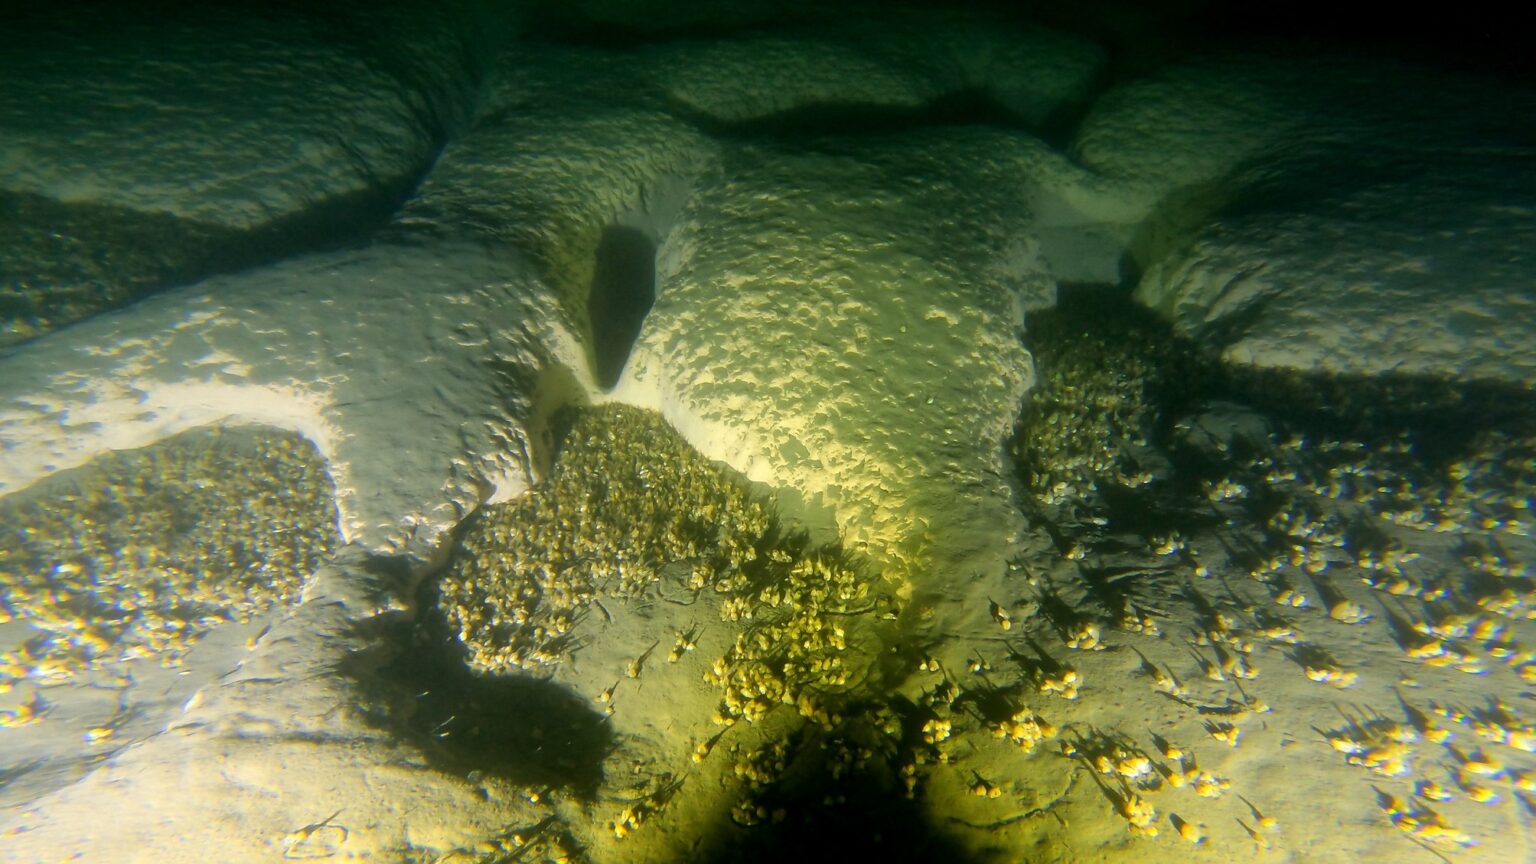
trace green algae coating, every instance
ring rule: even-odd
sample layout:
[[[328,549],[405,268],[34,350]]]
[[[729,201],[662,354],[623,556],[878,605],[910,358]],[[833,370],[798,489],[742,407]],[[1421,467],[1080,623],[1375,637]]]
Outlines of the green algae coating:
[[[313,445],[295,435],[269,430],[195,430],[142,449],[109,453],[91,463],[0,501],[0,620],[24,622],[37,632],[19,648],[0,656],[0,685],[68,678],[90,668],[134,657],[152,657],[173,665],[210,629],[227,622],[241,622],[297,600],[304,580],[338,545],[337,520],[332,484]]]

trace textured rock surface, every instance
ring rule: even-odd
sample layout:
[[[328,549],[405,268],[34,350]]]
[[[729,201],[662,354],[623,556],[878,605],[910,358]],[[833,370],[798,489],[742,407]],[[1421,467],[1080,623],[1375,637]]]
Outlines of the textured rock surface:
[[[0,61],[0,212],[16,218],[19,231],[0,240],[0,342],[27,338],[154,290],[324,242],[382,221],[430,163],[445,136],[461,126],[468,112],[482,41],[510,24],[463,1],[430,10],[411,3],[329,4],[323,9],[271,9],[258,14],[232,6],[183,4],[174,16],[155,3],[126,2],[44,7],[8,14]],[[50,262],[61,251],[79,263],[67,269]]]
[[[1068,235],[1117,208],[1090,180],[1026,136],[997,133],[938,133],[935,154],[920,154],[924,141],[870,141],[868,159],[846,155],[757,168],[743,149],[732,166],[720,165],[719,145],[665,109],[677,102],[631,55],[582,48],[521,45],[504,50],[492,67],[471,132],[454,141],[392,229],[398,237],[432,237],[431,242],[468,237],[493,246],[509,245],[528,257],[558,297],[560,315],[532,327],[542,339],[562,326],[586,341],[589,325],[586,306],[596,248],[606,226],[636,225],[655,241],[664,240],[680,208],[706,176],[722,190],[744,171],[743,187],[767,193],[780,181],[807,188],[807,199],[789,201],[768,234],[749,239],[757,213],[735,211],[739,204],[719,197],[696,211],[694,233],[709,232],[709,219],[729,223],[727,257],[760,242],[789,242],[783,256],[804,261],[777,277],[779,290],[792,291],[795,278],[824,279],[828,261],[859,259],[862,253],[788,224],[801,217],[835,231],[862,231],[856,220],[869,216],[887,222],[873,233],[889,239],[901,253],[873,255],[863,312],[838,324],[894,347],[907,337],[897,328],[931,329],[953,356],[971,355],[1000,380],[998,394],[977,397],[989,405],[979,421],[960,403],[927,411],[929,403],[906,407],[928,431],[873,432],[879,463],[895,459],[907,436],[950,435],[957,443],[931,444],[898,469],[890,464],[879,470],[908,475],[937,450],[976,448],[958,457],[963,472],[997,471],[997,448],[1027,386],[1027,362],[1016,344],[1020,306],[1050,303],[1052,275],[1112,270],[1116,240],[1082,242],[1080,236],[1057,254],[1029,238],[1031,228]],[[364,360],[386,342],[396,367],[410,362],[401,346],[416,343],[450,384],[425,386],[442,407],[423,410],[445,427],[451,414],[475,418],[507,390],[505,380],[447,371],[452,364],[484,368],[473,336],[460,341],[362,318],[307,336],[285,322],[290,310],[267,308],[294,300],[293,309],[312,309],[325,293],[332,308],[350,309],[349,292],[362,291],[360,279],[343,288],[321,273],[330,259],[319,259],[208,283],[191,292],[29,351],[16,364],[11,409],[1,416],[22,444],[8,453],[0,482],[12,489],[47,471],[81,462],[109,440],[128,447],[202,422],[245,419],[299,427],[320,444],[337,475],[348,536],[379,548],[398,548],[418,523],[426,526],[426,543],[482,495],[520,487],[506,477],[526,473],[538,456],[502,423],[498,432],[432,447],[401,446],[413,427],[382,418],[399,409],[379,396],[392,387],[383,356]],[[918,19],[906,17],[895,25],[844,30],[838,50],[849,55],[860,40],[875,64],[916,80],[925,100],[979,86],[1021,117],[1041,122],[1082,96],[1100,62],[1096,51],[1072,40],[1028,30],[1021,42],[988,37],[995,50],[962,57],[957,45],[979,28],[944,19],[945,47],[918,64]],[[781,55],[787,69],[815,67],[821,43],[790,40],[765,60],[751,41],[739,46],[745,65],[715,67],[679,48],[678,64],[695,86],[719,90]],[[867,491],[906,483],[860,475],[871,463],[865,444],[848,451],[824,448],[813,460],[838,477],[797,491],[813,498],[833,490],[847,502]],[[395,459],[412,459],[403,476],[438,478],[444,464],[453,465],[452,480],[434,479],[428,497],[353,482],[362,454],[380,446]],[[778,372],[744,374],[727,386],[737,392],[717,408],[714,425],[758,428],[763,417],[736,418],[722,409],[741,400],[778,399],[785,382],[810,376],[816,360],[806,354],[807,366],[777,381]],[[738,444],[721,445],[722,432],[694,430],[705,437],[693,443],[760,478],[791,486],[816,472],[764,472],[764,454]],[[792,420],[793,438],[835,439],[846,431],[817,431],[817,426],[843,422],[801,397],[779,417]],[[145,397],[149,406],[128,423],[117,408],[140,396],[128,379],[146,374],[134,362],[156,370],[151,375],[208,386],[194,398],[159,381],[142,389],[169,395]],[[419,254],[375,249],[358,259],[343,256],[343,268],[382,268],[378,280],[405,292],[405,280],[387,272]],[[426,330],[449,330],[485,311],[491,302],[480,297],[456,306],[435,303]],[[254,330],[285,334],[260,347],[261,340],[241,335],[237,348],[224,348],[234,330],[232,312],[246,304],[271,319]],[[890,290],[913,291],[915,303],[930,286],[940,285],[932,310],[881,311]],[[579,381],[587,380],[588,363],[561,336],[543,340]],[[154,359],[168,350],[222,358],[226,352],[243,371],[211,361],[183,373],[175,362]],[[695,291],[701,300],[716,292],[706,277],[694,276],[696,289],[662,286],[675,310]],[[679,394],[655,383],[634,392],[641,405],[680,404]],[[63,437],[44,435],[45,425],[64,415],[98,424]],[[855,395],[839,395],[852,401],[928,399],[928,395],[877,388]],[[785,345],[813,338],[814,321],[802,320],[775,338]],[[974,261],[951,265],[945,244],[979,244]],[[846,167],[864,202],[835,204]],[[1008,499],[1003,481],[970,478],[958,484],[982,483],[995,506]],[[998,212],[946,228],[947,212],[983,213],[996,205]],[[788,111],[817,102],[818,93],[799,91],[783,102]],[[93,404],[71,406],[57,369]],[[261,380],[264,400],[237,396],[249,375]],[[852,347],[850,368],[881,362],[863,358],[864,346]],[[900,274],[909,255],[931,272]],[[925,233],[938,226],[938,236],[901,240],[902,232]],[[101,346],[81,364],[76,359],[85,344]],[[1060,62],[1064,68],[1043,76],[1038,64]],[[762,326],[773,309],[746,312]],[[53,395],[24,405],[25,394],[47,391]],[[337,388],[367,391],[362,398],[335,394]],[[479,420],[464,419],[455,428],[480,429]],[[347,346],[332,360],[321,346]],[[698,359],[675,354],[664,361],[669,365]],[[955,167],[951,160],[978,160],[975,168]],[[216,296],[227,291],[237,295],[226,307]],[[905,505],[892,503],[870,511],[895,512]],[[201,194],[198,206],[211,207],[217,198]],[[917,362],[909,352],[896,351],[907,365]],[[813,175],[803,181],[792,176],[803,167]],[[509,456],[502,441],[520,442]],[[887,202],[896,204],[894,215],[883,215]],[[756,434],[731,431],[724,440]],[[511,350],[531,352],[532,340]],[[538,316],[524,308],[517,320]],[[840,98],[866,98],[853,90]],[[767,448],[776,453],[788,438]],[[753,360],[778,363],[775,355]],[[366,308],[390,309],[387,301]],[[1029,284],[1021,294],[1011,283]],[[489,354],[507,353],[493,344]]]
[[[652,816],[671,849],[693,851],[707,834],[775,841],[804,822],[762,794],[782,779],[790,725],[836,731],[836,701],[813,701],[800,685],[843,682],[845,646],[889,676],[892,710],[866,729],[887,774],[870,788],[881,803],[915,800],[879,825],[856,825],[815,796],[838,835],[886,841],[934,813],[935,834],[971,824],[988,856],[1044,847],[1065,855],[1186,858],[1191,847],[1132,839],[1156,826],[1149,786],[1196,786],[1212,802],[1229,786],[1280,800],[1290,853],[1324,847],[1338,821],[1313,819],[1313,786],[1292,783],[1296,765],[1331,756],[1316,723],[1335,723],[1339,706],[1389,706],[1413,687],[1401,674],[1406,644],[1378,627],[1373,638],[1333,635],[1358,625],[1391,553],[1399,597],[1459,615],[1472,590],[1526,571],[1488,531],[1526,537],[1528,439],[1453,466],[1458,484],[1415,486],[1408,475],[1354,470],[1308,474],[1303,433],[1269,436],[1272,456],[1219,479],[1167,475],[1176,461],[1152,451],[1169,424],[1180,436],[1207,431],[1163,420],[1148,385],[1158,329],[1068,358],[1037,418],[1055,438],[1026,464],[1037,502],[1082,521],[1027,536],[1004,446],[1035,378],[1021,335],[1029,310],[1053,303],[1058,281],[1114,283],[1129,248],[1144,274],[1141,298],[1232,360],[1353,372],[1529,377],[1529,292],[1519,280],[1533,238],[1526,97],[1491,106],[1477,85],[1344,61],[1212,58],[1157,73],[1111,92],[1079,130],[1073,164],[1056,142],[1093,92],[1102,57],[1074,39],[915,12],[716,40],[612,46],[612,31],[553,30],[566,44],[496,44],[390,5],[379,16],[283,12],[255,23],[210,61],[213,72],[236,69],[261,96],[233,132],[216,76],[187,80],[193,61],[229,32],[232,12],[198,10],[170,26],[166,60],[137,64],[141,33],[104,5],[76,33],[0,59],[65,116],[100,95],[70,79],[128,66],[123,105],[154,107],[161,86],[185,100],[152,128],[58,116],[37,129],[63,140],[45,159],[0,136],[0,200],[44,212],[59,207],[119,252],[147,237],[215,240],[354,205],[425,169],[444,130],[456,132],[454,82],[485,81],[460,133],[376,245],[289,260],[191,286],[41,338],[0,357],[0,496],[111,448],[132,447],[204,424],[265,423],[299,431],[318,445],[335,481],[344,533],[360,548],[423,563],[482,501],[515,497],[544,472],[546,412],[565,403],[604,399],[658,409],[706,455],[776,488],[787,512],[827,517],[871,570],[810,568],[737,594],[707,591],[697,560],[709,545],[637,545],[627,531],[676,503],[635,455],[618,476],[657,497],[593,492],[527,518],[517,504],[469,547],[495,566],[461,567],[442,585],[459,624],[505,628],[521,616],[583,652],[555,666],[554,686],[618,739],[589,769],[610,785],[594,797],[535,788],[554,808],[508,804],[507,786],[476,786],[428,770],[387,709],[339,672],[373,660],[371,635],[388,619],[378,578],[352,558],[319,568],[291,615],[247,649],[242,632],[195,674],[219,675],[171,726],[122,751],[84,781],[6,817],[4,855],[49,860],[532,859],[488,841],[478,855],[437,856],[553,814],[604,843],[583,844],[596,861],[675,857],[650,855],[628,833]],[[604,232],[627,227],[657,244],[657,301],[618,387],[597,394],[590,373],[589,305]],[[542,750],[497,721],[541,711],[514,702],[508,712],[453,692],[437,678],[404,693],[418,734]],[[1170,791],[1159,806],[1184,837],[1227,855],[1249,815],[1230,797],[1215,804]],[[1317,496],[1345,497],[1438,540],[1417,564],[1354,528],[1377,515],[1341,510],[1336,526],[1311,514]],[[750,558],[791,565],[795,555],[728,529],[713,502],[681,515],[743,572]],[[1532,675],[1511,635],[1494,679],[1464,678],[1455,702],[1471,705]],[[1435,824],[1362,789],[1346,822]],[[582,3],[652,30],[707,21],[719,3],[648,21],[632,4]],[[28,669],[0,725],[34,719],[53,697]],[[863,761],[857,741],[797,739],[833,775]],[[547,627],[536,605],[506,601],[518,582],[556,595],[575,586]],[[1143,734],[1202,744],[1197,766],[1154,740],[1168,773],[1154,776]],[[77,250],[29,224],[32,269]],[[1524,615],[1529,591],[1478,594],[1492,614]],[[1034,751],[1056,723],[1087,764]],[[1138,518],[1157,494],[1197,487],[1205,496]],[[1326,857],[1374,851],[1377,835],[1354,830]],[[1095,793],[1083,780],[1102,756],[1125,760]],[[1493,854],[1506,853],[1490,808],[1475,819]],[[1315,589],[1333,623],[1303,617],[1301,591]],[[143,165],[125,155],[147,135],[165,148]],[[1191,657],[1160,625],[1207,641]],[[1282,495],[1289,510],[1260,523],[1255,508]],[[675,823],[659,812],[691,772]],[[30,116],[0,95],[6,131]],[[1459,481],[1480,474],[1517,477],[1507,488]],[[904,578],[912,603],[867,576]],[[753,787],[734,807],[718,778]],[[139,234],[113,233],[145,213],[159,213]],[[1223,528],[1206,534],[1196,516],[1212,511]]]
[[[743,148],[726,159],[725,174],[698,192],[659,254],[661,294],[615,398],[656,407],[698,448],[761,481],[796,491],[832,514],[849,545],[902,572],[933,564],[934,545],[946,546],[941,558],[989,557],[1022,527],[1003,474],[1002,445],[1031,380],[1030,362],[1019,338],[1025,305],[1050,299],[1054,287],[1029,237],[1026,183],[1053,164],[1039,147],[1015,136],[956,129],[864,143],[858,150]]]
[[[491,63],[471,132],[453,141],[399,219],[401,226],[489,237],[512,244],[539,264],[543,276],[560,291],[565,309],[580,329],[585,326],[584,296],[591,283],[594,253],[604,226],[630,224],[659,240],[697,178],[715,169],[719,144],[698,127],[761,120],[767,127],[847,123],[815,111],[897,109],[890,122],[913,125],[949,97],[985,98],[1013,123],[1040,127],[1077,108],[1087,97],[1104,61],[1100,51],[1088,43],[1039,28],[1002,28],[956,16],[908,13],[877,22],[859,21],[810,33],[791,31],[740,40],[669,43],[631,53],[570,46],[511,44]],[[1068,207],[1072,225],[1100,220],[1102,212],[1083,219],[1077,209],[1105,210],[1105,190],[1095,188]]]
[[[1528,275],[1536,197],[1529,167],[1536,154],[1520,119],[1536,111],[1536,93],[1481,80],[1337,58],[1217,57],[1170,69],[1105,95],[1079,132],[1074,151],[1085,165],[1142,191],[1151,209],[1133,253],[1147,270],[1136,296],[1235,362],[1305,371],[1466,375],[1521,385],[1536,380],[1526,333],[1536,320],[1536,299]]]
[[[1526,134],[1523,121],[1536,97],[1492,82],[1378,61],[1370,62],[1326,54],[1298,60],[1280,56],[1218,54],[1165,68],[1153,75],[1113,88],[1099,97],[1077,130],[1072,145],[1074,158],[1098,173],[1144,185],[1164,197],[1224,182],[1240,169],[1273,177],[1275,169],[1322,158],[1346,162],[1365,170],[1409,157],[1456,151],[1495,152],[1520,146]],[[1223,201],[1234,197],[1246,186],[1224,183]]]
[[[611,397],[662,411],[706,455],[835,511],[846,535],[893,555],[897,544],[919,547],[953,495],[1007,521],[1008,490],[999,462],[1002,443],[1028,385],[1028,360],[1018,342],[1023,307],[1052,303],[1056,270],[1112,270],[1113,243],[1086,243],[1055,256],[1032,237],[1040,225],[1065,232],[1115,216],[1115,203],[1088,177],[1027,135],[969,130],[872,139],[834,153],[722,146],[662,111],[632,60],[587,49],[509,51],[493,73],[479,126],[451,147],[398,222],[401,230],[473,234],[515,246],[533,259],[559,292],[573,330],[586,329],[585,297],[599,236],[608,225],[634,225],[659,242],[658,301],[642,333],[636,376]],[[917,392],[904,383],[946,366],[941,357],[976,366],[983,385],[960,394]],[[919,479],[926,460],[942,453],[958,474],[931,482]],[[1018,526],[1005,524],[993,539],[967,538],[994,555]],[[830,359],[841,365],[835,380],[817,384]],[[924,359],[905,348],[915,340],[936,352]],[[913,505],[922,516],[894,516]]]
[[[463,89],[422,76],[425,58],[368,41],[341,12],[332,19],[279,12],[265,17],[211,7],[165,19],[132,4],[97,4],[88,15],[65,9],[32,12],[13,28],[0,71],[6,83],[0,103],[0,187],[68,202],[88,201],[148,212],[167,212],[199,222],[244,229],[260,227],[346,196],[375,195],[408,181],[425,167],[436,146],[434,122],[452,115],[444,90]]]
[[[592,283],[596,253],[604,227],[620,223],[635,224],[655,239],[694,177],[713,163],[715,145],[689,125],[657,109],[651,92],[638,84],[641,75],[632,57],[587,48],[512,46],[499,56],[487,79],[473,131],[452,142],[397,221],[397,229],[443,236],[471,236],[516,248],[536,264],[540,275],[557,291],[560,310],[578,334],[588,330],[587,299]]]
[[[718,122],[735,123],[816,110],[835,112],[921,112],[954,97],[987,100],[1015,121],[1037,128],[1084,105],[1105,61],[1101,50],[1087,42],[1048,30],[932,12],[893,10],[892,14],[796,34],[792,31],[754,38],[676,44],[653,50],[644,70],[673,103]],[[855,124],[878,120],[881,115],[856,116]]]
[[[425,247],[385,246],[304,258],[251,273],[218,278],[146,300],[129,310],[102,316],[40,339],[6,361],[0,388],[0,495],[23,487],[50,472],[82,464],[103,449],[141,446],[190,428],[213,423],[261,423],[299,431],[319,446],[336,483],[344,536],[379,552],[402,552],[424,560],[432,555],[443,533],[484,498],[505,498],[521,492],[547,456],[547,445],[526,434],[548,361],[538,346],[563,342],[544,311],[552,304],[517,260],[466,243]]]
[[[1349,166],[1330,166],[1321,180],[1333,179],[1332,188],[1300,204],[1224,210],[1186,246],[1147,270],[1136,295],[1193,336],[1221,348],[1225,360],[1262,367],[1374,376],[1382,374],[1477,379],[1529,387],[1536,384],[1536,347],[1529,336],[1536,327],[1536,184],[1524,158],[1447,162],[1426,175],[1361,183]]]

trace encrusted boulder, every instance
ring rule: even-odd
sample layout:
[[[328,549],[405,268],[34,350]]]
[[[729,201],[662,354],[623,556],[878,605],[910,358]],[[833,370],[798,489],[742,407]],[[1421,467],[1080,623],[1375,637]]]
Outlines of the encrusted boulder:
[[[485,81],[472,129],[452,142],[398,216],[390,231],[412,235],[464,237],[517,250],[531,261],[558,301],[552,311],[590,345],[589,300],[598,248],[606,228],[627,224],[656,241],[697,176],[715,163],[716,144],[693,127],[661,109],[632,57],[589,48],[519,44],[509,46],[495,58]],[[590,364],[573,355],[571,369],[584,373]]]
[[[1090,42],[1043,28],[916,8],[818,26],[814,29],[782,28],[768,34],[730,39],[666,44],[650,51],[644,73],[675,107],[718,124],[826,121],[841,113],[844,124],[901,123],[987,106],[1000,117],[1031,128],[1046,128],[1081,110],[1091,96],[1106,61],[1102,50]]]
[[[1536,321],[1527,260],[1536,236],[1536,186],[1528,166],[1536,154],[1519,119],[1536,111],[1536,93],[1493,81],[1325,55],[1305,58],[1217,56],[1176,66],[1105,94],[1079,130],[1073,150],[1084,165],[1144,196],[1148,217],[1130,253],[1143,271],[1136,298],[1237,364],[1307,373],[1477,378],[1525,388],[1536,382],[1536,357],[1524,335]]]
[[[1528,389],[1536,386],[1536,348],[1529,336],[1536,323],[1536,286],[1531,275],[1536,256],[1536,176],[1525,170],[1530,158],[1436,158],[1436,167],[1418,166],[1399,175],[1362,179],[1351,165],[1332,163],[1317,172],[1315,193],[1300,201],[1224,209],[1185,246],[1150,267],[1138,287],[1137,298],[1166,316],[1181,330],[1218,347],[1226,360],[1243,366],[1364,377],[1387,375],[1436,380],[1477,380]]]
[[[1055,286],[1031,236],[1030,185],[1059,164],[1027,137],[975,130],[943,130],[846,145],[742,147],[724,157],[725,169],[696,193],[659,250],[659,298],[613,398],[658,408],[700,450],[771,486],[798,491],[812,511],[829,512],[850,547],[907,576],[935,566],[990,570],[1022,521],[1011,503],[1002,446],[1032,380],[1031,363],[1019,337],[1026,307],[1051,302]]]

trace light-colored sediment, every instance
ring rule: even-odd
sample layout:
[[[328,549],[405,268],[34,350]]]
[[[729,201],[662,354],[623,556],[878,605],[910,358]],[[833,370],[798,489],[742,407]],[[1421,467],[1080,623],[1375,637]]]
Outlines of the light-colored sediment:
[[[205,862],[210,854],[231,862],[332,858],[385,861],[430,860],[516,824],[536,824],[545,813],[494,780],[478,782],[428,769],[424,752],[399,742],[369,717],[381,709],[339,665],[349,662],[366,675],[368,653],[380,651],[378,624],[393,611],[389,586],[364,570],[362,550],[354,549],[316,571],[308,581],[304,601],[253,642],[252,648],[230,672],[197,692],[164,731],[121,749],[85,779],[7,814],[0,823],[5,861],[59,861],[74,857],[103,862]]]
[[[549,443],[528,436],[540,386],[559,387],[546,345],[560,345],[562,332],[546,317],[538,283],[516,259],[471,243],[430,246],[380,246],[304,258],[180,289],[37,340],[4,361],[7,374],[0,381],[0,434],[8,444],[0,458],[0,493],[18,490],[53,472],[82,464],[103,450],[134,448],[201,425],[255,423],[298,431],[319,447],[335,482],[344,538],[382,553],[406,554],[424,562],[439,554],[441,537],[480,501],[515,496],[541,471]]]

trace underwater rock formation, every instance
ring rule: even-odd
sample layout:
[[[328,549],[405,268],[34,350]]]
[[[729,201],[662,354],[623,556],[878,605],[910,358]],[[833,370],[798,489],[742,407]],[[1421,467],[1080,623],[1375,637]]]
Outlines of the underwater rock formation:
[[[1528,167],[1534,150],[1518,118],[1536,111],[1536,94],[1493,81],[1327,55],[1305,59],[1220,55],[1173,67],[1104,94],[1080,128],[1073,149],[1088,167],[1158,196],[1131,254],[1144,269],[1136,298],[1233,363],[1303,372],[1473,378],[1526,387],[1536,384],[1536,359],[1526,335],[1536,323],[1536,302],[1529,287],[1527,251],[1536,241],[1536,191]]]
[[[10,10],[0,64],[0,208],[15,217],[23,230],[2,239],[4,294],[0,294],[0,343],[33,336],[149,292],[344,238],[381,223],[416,183],[447,136],[463,126],[473,96],[482,44],[511,25],[491,9],[454,1],[430,12],[410,3],[329,4],[322,10],[270,9],[257,14],[230,4],[184,4],[171,16],[159,4],[128,2]],[[126,254],[119,246],[149,246]]]
[[[646,21],[635,5],[589,0],[530,18],[522,38],[492,3],[396,3],[245,19],[223,6],[193,8],[158,31],[114,5],[55,29],[47,9],[21,19],[39,38],[0,59],[12,88],[0,96],[0,206],[21,224],[3,238],[12,347],[0,354],[0,497],[101,456],[204,427],[265,423],[314,442],[282,520],[259,502],[141,551],[150,529],[189,522],[196,470],[129,513],[98,488],[70,519],[25,515],[65,550],[77,536],[91,569],[11,553],[0,729],[53,734],[100,770],[6,817],[4,855],[167,860],[337,858],[447,862],[693,860],[783,860],[857,840],[882,860],[1115,856],[1166,861],[1271,849],[1356,861],[1380,838],[1336,824],[1397,828],[1436,849],[1513,849],[1489,803],[1536,807],[1536,730],[1500,693],[1531,684],[1533,435],[1515,411],[1480,430],[1350,424],[1288,415],[1288,390],[1246,404],[1233,367],[1430,378],[1455,391],[1457,376],[1530,385],[1532,306],[1523,271],[1533,240],[1527,95],[1450,77],[1323,58],[1212,55],[1113,81],[1125,69],[1087,40],[969,13],[805,7],[796,23],[737,32],[668,29],[708,21],[712,3]],[[191,682],[161,691],[120,672],[122,722],[82,749],[56,656],[8,650],[32,637],[86,644],[80,676],[125,661]],[[1336,801],[1336,820],[1312,818],[1314,789],[1291,780],[1303,759],[1321,785],[1361,769],[1382,789]],[[92,606],[103,589],[135,607],[139,630]],[[573,25],[576,4],[651,35]],[[137,566],[175,570],[135,595]],[[232,538],[225,557],[201,552],[204,533]],[[136,305],[43,332],[147,291]],[[186,545],[207,572],[166,560]],[[31,769],[0,763],[0,785]]]
[[[778,120],[804,124],[841,123],[851,131],[861,125],[896,124],[955,116],[989,105],[1000,117],[1033,129],[1046,128],[1085,105],[1106,61],[1100,47],[1067,34],[969,15],[913,8],[891,10],[877,20],[847,20],[806,29],[780,28],[770,36],[675,42],[647,50],[642,71],[683,114],[731,125]]]
[[[448,145],[437,163],[387,231],[391,236],[464,238],[517,250],[553,290],[557,301],[548,311],[560,317],[584,345],[590,345],[591,322],[587,309],[603,230],[616,225],[633,227],[656,243],[688,193],[692,179],[714,163],[716,144],[686,123],[658,108],[633,57],[577,47],[512,45],[498,55],[489,67],[473,127]],[[571,370],[585,377],[591,365],[572,357]]]
[[[1252,202],[1222,211],[1185,246],[1148,269],[1136,297],[1169,317],[1184,332],[1221,349],[1224,359],[1239,365],[1362,376],[1401,375],[1430,380],[1461,378],[1530,388],[1536,385],[1536,352],[1529,335],[1536,322],[1536,292],[1531,291],[1530,250],[1536,247],[1536,183],[1523,168],[1530,157],[1437,158],[1432,171],[1421,163],[1383,177],[1360,178],[1357,166],[1333,165],[1305,179],[1319,190],[1298,202],[1289,197],[1303,180],[1291,175],[1272,181],[1293,191],[1271,196],[1252,189]]]
[[[5,361],[7,375],[0,379],[0,434],[8,444],[0,457],[0,494],[16,491],[55,471],[80,465],[104,450],[137,447],[200,425],[257,423],[298,431],[317,445],[334,480],[344,539],[381,553],[405,554],[425,563],[439,552],[441,536],[483,500],[520,494],[548,458],[547,444],[529,436],[540,386],[559,386],[546,345],[560,345],[536,280],[518,260],[469,243],[429,246],[383,246],[306,257],[169,292],[39,339]]]
[[[1028,362],[1017,341],[1025,308],[1049,305],[1057,276],[1110,271],[1118,240],[1106,239],[1060,247],[1034,239],[1037,225],[1059,237],[1105,220],[1120,204],[1102,188],[1033,138],[972,129],[889,136],[866,147],[793,139],[798,110],[831,101],[876,109],[890,100],[861,91],[769,86],[798,67],[773,58],[814,59],[832,43],[783,37],[782,41],[656,48],[639,57],[581,47],[517,47],[496,59],[474,130],[451,144],[393,230],[479,237],[513,246],[530,258],[560,298],[560,309],[573,333],[591,333],[587,296],[600,239],[608,226],[630,226],[657,244],[657,304],[644,323],[629,367],[607,399],[658,409],[699,449],[757,479],[806,497],[813,512],[831,513],[849,540],[902,567],[913,568],[932,526],[956,499],[1005,521],[996,541],[969,539],[983,550],[975,568],[994,570],[1010,533],[1008,495],[998,454],[1028,385]],[[1017,111],[1039,122],[1080,98],[1092,75],[1094,51],[1033,30],[1011,58],[1074,58],[1051,76],[1032,78],[1032,96],[1001,58],[943,80],[939,61],[914,97],[924,104],[970,86],[1008,91]],[[678,89],[733,92],[745,85],[737,67],[704,62],[722,50],[747,66],[758,93],[780,100],[748,111],[779,144],[756,148],[705,135],[689,121],[705,104],[677,116]],[[979,388],[918,394],[892,389],[914,357],[901,346],[914,341],[965,366],[975,360]],[[912,20],[895,27],[849,27],[838,58],[911,49]],[[928,483],[919,462],[938,452],[952,452],[953,469]],[[737,277],[761,257],[773,276],[750,284]],[[817,371],[829,359],[844,370],[835,382],[817,384]],[[868,256],[860,244],[878,235],[889,248]],[[777,205],[764,204],[781,189],[797,190]],[[865,490],[886,490],[874,511]],[[697,237],[711,237],[714,247],[698,251]],[[827,292],[856,292],[839,304]],[[890,387],[864,374],[878,368]],[[808,280],[823,297],[797,288]],[[915,65],[888,63],[915,76]]]
[[[956,542],[937,558],[969,545],[999,547],[966,535],[964,524],[986,524],[998,539],[1017,531],[1001,461],[1002,445],[1031,381],[1029,360],[1019,340],[1025,307],[1050,303],[1054,284],[1029,237],[1025,190],[1031,168],[1052,166],[1035,148],[985,133],[940,132],[885,140],[879,150],[746,148],[729,156],[727,170],[695,195],[659,253],[661,292],[614,398],[657,407],[700,450],[773,487],[794,489],[819,511],[831,513],[849,547],[908,575],[934,562],[934,543]],[[967,388],[917,385],[944,377],[966,379]]]

